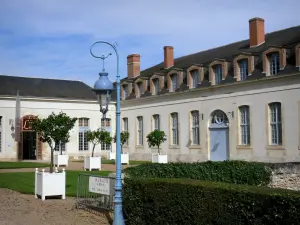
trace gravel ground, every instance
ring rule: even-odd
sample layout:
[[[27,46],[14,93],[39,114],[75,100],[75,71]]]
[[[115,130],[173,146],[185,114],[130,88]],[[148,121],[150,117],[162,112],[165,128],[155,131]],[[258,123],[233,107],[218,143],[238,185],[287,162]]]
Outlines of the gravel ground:
[[[93,224],[102,225],[109,225],[107,218],[103,215],[96,215],[92,213],[87,212],[83,210],[78,210],[74,208],[74,198],[67,198],[67,200],[47,200],[43,201],[39,199],[35,199],[33,195],[25,195],[11,190],[5,189],[0,189],[0,225],[80,225],[84,224],[87,225]]]

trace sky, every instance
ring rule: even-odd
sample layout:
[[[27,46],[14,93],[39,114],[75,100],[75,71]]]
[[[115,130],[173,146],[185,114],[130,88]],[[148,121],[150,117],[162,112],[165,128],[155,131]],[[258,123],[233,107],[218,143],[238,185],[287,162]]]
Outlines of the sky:
[[[245,1],[229,0],[225,1],[219,0],[153,0],[149,1],[141,0],[85,0],[0,0],[0,74],[16,76],[79,80],[91,86],[98,78],[98,73],[102,71],[102,60],[93,58],[90,53],[90,48],[95,41],[105,41],[116,44],[120,57],[120,78],[127,76],[127,54],[141,54],[141,70],[157,64],[163,61],[163,46],[173,46],[175,58],[249,38],[249,32],[248,19],[255,17],[265,18],[265,33],[300,25],[299,8],[300,4],[299,0],[259,0]],[[116,81],[116,56],[113,54],[105,60],[105,67],[111,81]],[[93,51],[95,55],[107,55],[114,52],[112,48],[107,45],[96,45]]]

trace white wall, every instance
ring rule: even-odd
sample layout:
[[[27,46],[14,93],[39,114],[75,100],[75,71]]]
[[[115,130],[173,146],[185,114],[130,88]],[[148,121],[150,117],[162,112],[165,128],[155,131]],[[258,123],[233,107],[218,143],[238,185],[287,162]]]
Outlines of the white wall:
[[[101,121],[102,115],[99,110],[99,106],[97,102],[80,102],[44,100],[24,99],[21,99],[21,117],[28,115],[38,116],[43,119],[53,112],[58,113],[61,111],[65,112],[68,116],[80,118],[81,117],[89,118],[90,124],[90,129],[93,130],[101,127]],[[0,159],[17,159],[17,143],[15,142],[10,128],[9,121],[11,119],[15,120],[15,111],[16,101],[12,98],[0,98],[0,116],[2,116],[2,121],[1,146]],[[90,155],[92,149],[92,145],[89,146],[90,151],[78,151],[78,119],[75,126],[71,131],[70,142],[66,146],[67,153],[71,156],[75,156]],[[111,118],[111,125],[112,135],[115,135],[115,107],[112,103],[106,116],[107,118]],[[48,160],[50,156],[50,149],[47,143],[43,143],[43,160]],[[101,147],[99,144],[95,150],[96,155],[102,154],[106,155],[106,151],[101,151]],[[112,150],[115,151],[115,144],[112,144]]]
[[[230,159],[243,159],[247,160],[279,162],[286,161],[299,161],[300,139],[299,130],[300,124],[299,120],[300,100],[300,77],[297,75],[292,77],[273,79],[274,80],[254,81],[228,85],[218,88],[217,87],[198,90],[192,90],[181,93],[171,93],[160,96],[154,96],[138,99],[122,101],[121,108],[121,118],[127,117],[129,122],[129,130],[130,136],[129,145],[126,150],[130,152],[132,159],[150,159],[151,151],[146,142],[146,136],[151,130],[151,118],[153,114],[160,114],[160,129],[166,132],[168,139],[162,146],[162,152],[167,152],[172,161],[180,160],[185,161],[201,161],[209,159],[209,133],[208,128],[210,116],[213,111],[219,109],[225,112],[229,117],[229,141]],[[275,101],[281,102],[282,106],[283,126],[283,146],[277,147],[273,147],[269,146],[268,126],[267,122],[268,114],[268,104]],[[239,135],[238,128],[238,107],[242,105],[250,105],[251,129],[251,145],[247,148],[242,148],[239,144],[238,139]],[[190,139],[189,134],[189,113],[193,110],[197,110],[204,115],[203,121],[200,119],[200,142],[201,148],[191,148],[188,143]],[[170,113],[177,112],[179,117],[179,126],[180,146],[176,148],[170,147]],[[143,147],[136,146],[136,116],[143,116],[144,134],[144,143]],[[227,112],[234,112],[234,116],[232,119]],[[157,151],[152,148],[152,152]]]

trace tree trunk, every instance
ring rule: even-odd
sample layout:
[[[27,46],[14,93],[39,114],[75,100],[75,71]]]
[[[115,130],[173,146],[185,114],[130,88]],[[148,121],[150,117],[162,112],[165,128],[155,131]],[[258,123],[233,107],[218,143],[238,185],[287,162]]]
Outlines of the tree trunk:
[[[51,148],[51,156],[50,169],[50,173],[53,173],[54,161],[54,149]]]
[[[60,154],[63,155],[62,152],[61,144],[59,144],[60,150]]]
[[[96,144],[93,144],[92,155],[93,158],[94,156],[94,152]]]
[[[123,145],[121,144],[121,154],[123,154],[123,150],[122,149],[123,149]]]
[[[160,155],[160,151],[159,146],[158,144],[158,155]]]

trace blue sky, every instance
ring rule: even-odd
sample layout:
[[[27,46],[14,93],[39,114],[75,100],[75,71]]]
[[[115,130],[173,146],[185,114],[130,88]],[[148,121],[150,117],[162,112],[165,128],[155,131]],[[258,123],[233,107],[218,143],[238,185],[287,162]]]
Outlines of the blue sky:
[[[223,1],[219,0],[202,1],[198,0],[153,0],[149,1],[125,0],[90,0],[86,1],[78,0],[0,0],[0,74],[19,76],[82,80],[89,85],[93,85],[97,78],[102,66],[101,60],[93,58],[89,52],[89,48],[95,41],[102,40],[113,42],[117,42],[120,56],[120,75],[124,78],[127,74],[126,58],[128,54],[137,53],[141,55],[141,70],[163,61],[163,46],[170,45],[174,47],[175,58],[181,56],[248,38],[248,20],[253,17],[261,17],[265,19],[265,31],[269,32],[293,26],[300,25],[299,8],[299,0],[263,0],[242,1],[232,0]],[[116,65],[115,57],[110,56],[106,63],[106,69],[110,74],[110,80],[115,81]],[[106,54],[113,51],[104,45],[95,48],[95,53]]]

